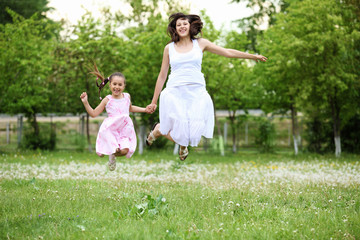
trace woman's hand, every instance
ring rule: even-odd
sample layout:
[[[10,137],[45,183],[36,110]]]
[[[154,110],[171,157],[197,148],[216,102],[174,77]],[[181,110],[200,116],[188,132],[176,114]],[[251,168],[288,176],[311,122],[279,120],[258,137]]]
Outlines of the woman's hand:
[[[145,113],[150,114],[152,114],[153,113],[149,106],[148,105],[145,109]]]
[[[80,96],[82,102],[84,103],[88,101],[87,93],[85,92],[83,92]]]
[[[267,60],[268,59],[264,56],[260,55],[255,55],[256,58],[254,59],[258,62],[259,61],[266,62]]]

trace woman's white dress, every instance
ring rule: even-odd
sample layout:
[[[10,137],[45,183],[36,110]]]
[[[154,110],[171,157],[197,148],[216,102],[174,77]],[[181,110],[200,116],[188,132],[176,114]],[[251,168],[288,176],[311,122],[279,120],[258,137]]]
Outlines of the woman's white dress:
[[[192,50],[186,53],[178,53],[175,49],[173,41],[169,46],[169,54],[171,70],[165,89],[161,92],[159,109],[160,119],[160,130],[163,135],[169,134],[175,142],[182,146],[197,146],[201,140],[201,136],[208,138],[213,138],[214,122],[214,110],[212,100],[206,89],[206,85],[204,77],[201,71],[202,58],[203,54],[196,39],[193,42],[193,46]]]

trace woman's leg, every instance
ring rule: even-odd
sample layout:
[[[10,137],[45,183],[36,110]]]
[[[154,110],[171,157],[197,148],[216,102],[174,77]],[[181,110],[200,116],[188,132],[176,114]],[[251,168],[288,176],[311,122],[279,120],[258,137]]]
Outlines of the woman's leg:
[[[164,135],[160,132],[160,123],[156,125],[153,131],[153,134],[155,138],[156,139],[161,136],[163,136],[170,140],[170,141],[175,142],[172,138],[170,134],[170,131],[168,134]]]
[[[161,136],[163,136],[170,140],[170,141],[175,142],[172,137],[171,138],[170,131],[168,134],[164,135],[160,132],[160,124],[157,124],[153,130],[152,133],[155,139],[156,139]],[[186,159],[189,153],[187,147],[188,146],[180,146],[179,153],[180,160],[183,161]]]

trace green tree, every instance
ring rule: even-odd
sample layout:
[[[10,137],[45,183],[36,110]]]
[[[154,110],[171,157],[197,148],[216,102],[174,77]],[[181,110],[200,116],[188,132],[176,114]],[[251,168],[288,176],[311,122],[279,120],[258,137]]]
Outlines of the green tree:
[[[56,98],[59,103],[56,107],[56,111],[64,113],[70,112],[75,113],[83,113],[84,109],[80,101],[79,97],[82,92],[87,92],[91,106],[96,107],[100,102],[96,85],[96,78],[89,74],[94,61],[106,77],[117,71],[122,72],[126,63],[126,58],[124,58],[124,54],[126,47],[125,41],[117,35],[118,28],[121,22],[115,21],[113,17],[108,10],[104,10],[104,21],[94,19],[89,12],[82,16],[78,23],[74,26],[73,31],[63,37],[56,48],[55,54],[56,68],[54,72],[53,79],[54,86],[57,90],[58,95],[52,97]],[[92,144],[90,139],[89,122],[89,115],[86,113],[86,132],[89,150],[92,151]],[[104,96],[109,93],[108,88],[105,88],[101,95]]]
[[[52,9],[48,7],[47,6],[47,5],[49,1],[47,0],[0,0],[0,24],[11,23],[12,23],[13,19],[11,15],[7,12],[7,8],[17,13],[25,18],[30,18],[33,14],[38,13],[41,17],[45,17],[44,13]]]
[[[221,56],[213,55],[215,56],[211,56],[213,66],[212,64],[211,68],[212,72],[210,78],[211,82],[210,87],[216,109],[228,109],[230,124],[232,131],[232,151],[237,152],[236,146],[237,138],[236,140],[238,124],[241,119],[236,116],[236,112],[241,109],[245,111],[251,108],[255,108],[259,107],[259,99],[261,88],[257,87],[258,86],[256,78],[253,77],[253,68],[254,62],[246,60],[232,59],[225,58]],[[245,34],[240,34],[233,31],[226,34],[225,39],[225,47],[235,49],[243,49],[247,42]]]
[[[249,41],[248,45],[246,46],[246,50],[251,50],[255,52],[258,52],[257,46],[258,42],[257,38],[263,34],[264,30],[262,30],[264,25],[270,26],[276,23],[277,15],[278,12],[284,12],[291,2],[300,1],[302,0],[270,0],[266,1],[262,0],[234,0],[231,2],[235,2],[239,3],[242,2],[246,2],[246,6],[254,11],[254,12],[251,16],[247,17],[237,20],[239,26],[246,34]]]
[[[53,59],[54,42],[56,42],[55,29],[59,29],[59,25],[49,24],[46,20],[39,19],[34,16],[28,19],[25,19],[9,9],[9,13],[13,16],[13,24],[0,25],[1,29],[0,34],[0,63],[1,85],[0,100],[1,112],[13,114],[24,113],[33,129],[32,136],[36,139],[40,138],[40,131],[36,116],[37,113],[41,113],[46,114],[53,103],[49,100],[52,93],[50,87],[49,76],[51,75]],[[35,143],[32,147],[36,148],[40,146]]]
[[[126,28],[123,32],[127,40],[126,56],[126,68],[124,72],[129,79],[127,88],[132,97],[134,104],[141,106],[146,106],[151,102],[157,78],[160,71],[163,55],[164,48],[171,38],[167,34],[168,16],[175,12],[182,11],[187,12],[189,9],[176,2],[172,1],[157,0],[146,3],[140,0],[129,1],[133,9],[132,13],[126,18],[127,22],[136,26]],[[158,120],[158,113],[149,115],[145,114],[141,114],[142,122],[147,125],[151,125]],[[166,15],[165,20],[161,13],[160,6],[164,6],[162,10]]]
[[[153,1],[145,5],[141,0],[131,1],[132,11],[129,16],[125,16],[122,12],[110,13],[109,9],[103,9],[103,16],[99,19],[94,19],[90,13],[85,14],[70,33],[62,39],[56,51],[56,68],[54,76],[56,87],[60,94],[60,103],[57,107],[59,112],[83,113],[84,109],[78,97],[84,91],[88,92],[90,104],[95,107],[99,102],[95,78],[89,74],[89,68],[94,60],[105,77],[116,71],[123,72],[127,80],[126,90],[131,94],[133,105],[145,106],[151,102],[152,95],[161,64],[163,49],[169,39],[166,35],[167,22],[160,16],[158,3],[168,1]],[[147,115],[141,114],[142,121],[147,123],[156,121],[157,114]],[[90,137],[88,124],[89,117],[87,114],[87,136],[89,149],[91,149]],[[110,93],[106,87],[103,91],[102,96]]]
[[[261,51],[266,53],[266,55],[271,56],[268,62],[263,65],[258,65],[255,70],[256,74],[261,80],[264,91],[262,95],[262,109],[267,113],[271,112],[286,115],[290,110],[292,123],[292,129],[294,152],[296,156],[298,153],[298,147],[301,142],[299,131],[298,120],[299,96],[299,92],[301,89],[302,70],[295,53],[295,46],[297,43],[294,36],[285,32],[283,24],[287,15],[279,14],[277,24],[271,27],[264,33],[264,37],[262,41],[260,41],[259,48]]]
[[[342,2],[328,1],[305,1],[291,3],[287,13],[278,14],[278,19],[275,27],[269,31],[268,46],[269,51],[279,53],[273,55],[274,59],[272,79],[280,78],[281,82],[285,84],[283,80],[295,81],[290,83],[289,93],[299,91],[296,98],[301,101],[295,105],[300,104],[305,111],[315,107],[330,118],[333,124],[334,138],[336,148],[335,152],[338,157],[341,153],[340,134],[341,127],[350,117],[357,112],[352,110],[358,106],[359,79],[358,66],[359,52],[357,47],[359,42],[359,22],[347,20],[354,19],[354,10]],[[280,86],[275,79],[272,83],[274,89]]]
[[[128,75],[128,90],[132,97],[134,104],[141,106],[147,106],[151,101],[155,86],[156,81],[161,67],[163,50],[170,38],[166,35],[167,22],[162,19],[160,15],[154,15],[156,16],[151,16],[147,19],[148,23],[146,25],[140,24],[136,27],[126,29],[124,32],[128,39],[128,46],[126,50],[127,64],[124,72],[127,77]],[[150,115],[141,115],[143,122],[149,125],[158,120],[157,113]]]

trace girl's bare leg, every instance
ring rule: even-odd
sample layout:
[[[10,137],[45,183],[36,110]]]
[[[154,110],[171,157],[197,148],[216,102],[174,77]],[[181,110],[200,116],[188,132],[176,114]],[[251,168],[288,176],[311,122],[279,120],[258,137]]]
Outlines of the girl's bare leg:
[[[127,148],[121,149],[117,148],[115,153],[113,154],[117,157],[122,156],[124,156],[128,153],[129,149]]]
[[[109,159],[108,166],[110,171],[114,171],[116,168],[116,162],[115,158],[116,158],[114,154],[110,155],[109,154]]]

